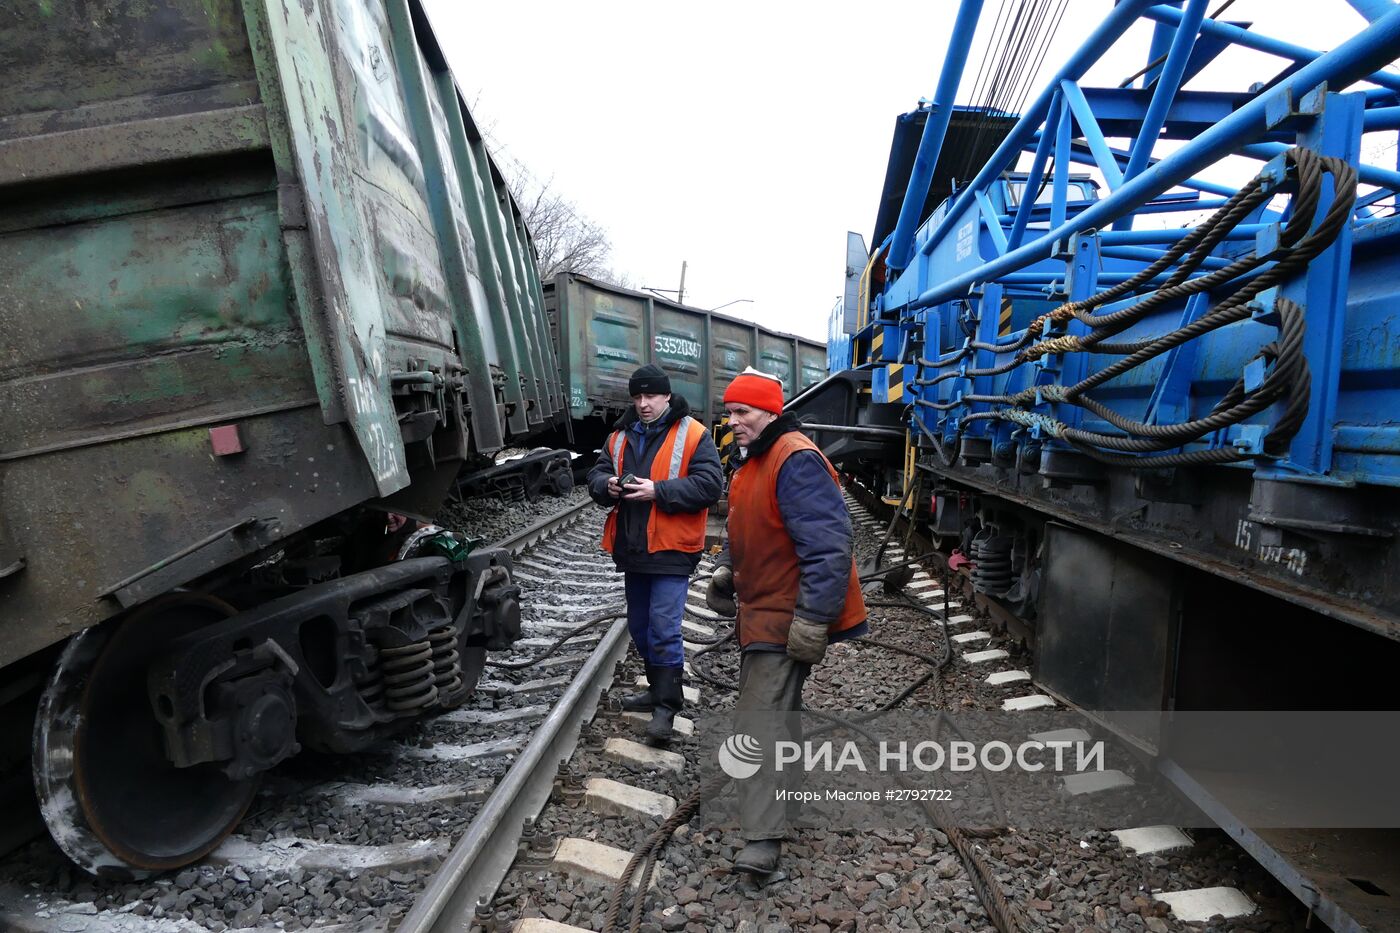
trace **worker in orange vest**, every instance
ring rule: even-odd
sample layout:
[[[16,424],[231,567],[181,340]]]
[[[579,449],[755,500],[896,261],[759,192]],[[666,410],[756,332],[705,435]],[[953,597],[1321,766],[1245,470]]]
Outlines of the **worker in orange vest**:
[[[672,738],[674,718],[683,708],[684,653],[681,628],[689,582],[705,544],[707,511],[721,496],[722,474],[717,451],[704,425],[692,415],[684,397],[672,394],[668,375],[654,364],[640,367],[628,381],[633,407],[616,423],[587,479],[593,500],[609,509],[601,546],[612,554],[616,568],[624,574],[629,630],[646,670],[648,689],[623,700],[624,709],[653,713],[645,731],[649,739],[660,743]]]
[[[866,610],[854,561],[852,524],[834,469],[814,443],[800,431],[797,417],[784,413],[781,382],[749,367],[732,381],[723,398],[740,456],[728,488],[728,542],[707,590],[707,603],[722,614],[737,614],[737,633],[742,650],[735,730],[754,736],[768,749],[778,740],[801,742],[802,687],[811,667],[823,659],[828,643],[868,633]],[[766,773],[738,784],[740,828],[747,843],[734,859],[735,869],[757,875],[776,871],[787,826],[787,807],[774,793],[785,776]]]

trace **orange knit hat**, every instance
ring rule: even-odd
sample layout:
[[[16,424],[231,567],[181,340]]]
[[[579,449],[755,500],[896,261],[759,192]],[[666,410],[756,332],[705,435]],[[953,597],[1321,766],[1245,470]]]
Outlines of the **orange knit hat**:
[[[773,376],[759,371],[751,367],[746,367],[728,386],[723,397],[723,402],[748,405],[760,409],[780,414],[783,409],[783,392],[781,380]]]

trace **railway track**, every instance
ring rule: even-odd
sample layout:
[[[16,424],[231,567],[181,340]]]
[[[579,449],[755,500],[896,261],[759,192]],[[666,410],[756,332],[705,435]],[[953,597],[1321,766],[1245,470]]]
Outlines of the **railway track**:
[[[476,700],[396,744],[396,753],[428,765],[410,782],[363,758],[347,771],[324,761],[280,778],[271,795],[303,800],[291,825],[279,824],[275,807],[252,819],[272,839],[233,839],[207,864],[139,887],[94,886],[89,900],[58,884],[28,890],[0,887],[0,926],[35,933],[222,933],[223,929],[289,929],[330,922],[347,931],[395,929],[400,933],[518,929],[525,933],[605,929],[608,906],[633,851],[701,785],[702,759],[713,752],[694,722],[727,714],[739,662],[722,622],[703,606],[704,563],[691,588],[685,629],[693,685],[680,735],[668,750],[639,744],[640,720],[611,708],[596,716],[607,689],[631,689],[631,663],[613,676],[626,651],[625,621],[601,619],[620,598],[620,580],[606,564],[580,560],[596,545],[597,530],[584,502],[507,537],[527,599],[526,634],[515,654],[487,670]],[[728,871],[738,840],[733,823],[707,824],[677,828],[661,857],[636,926],[624,922],[616,929],[700,930],[1113,929],[1164,931],[1198,929],[1208,910],[1232,916],[1205,929],[1299,929],[1296,904],[1223,837],[1140,827],[1068,838],[1045,832],[1009,833],[973,842],[986,875],[980,888],[945,832],[928,823],[857,833],[800,824],[779,876],[762,885]],[[952,660],[941,684],[927,683],[907,697],[911,707],[1038,708],[1055,702],[1032,689],[1017,643],[923,569],[906,590],[924,610],[879,609],[876,637],[921,652],[935,651],[943,630]],[[910,658],[870,645],[838,645],[808,683],[808,706],[832,709],[880,704],[911,682]],[[349,845],[332,841],[346,810],[387,814],[401,837]],[[884,520],[853,500],[860,558],[871,557],[885,533]],[[887,562],[905,560],[916,545],[899,539],[887,548]],[[993,924],[998,899],[1010,909],[1012,925]],[[598,622],[560,645],[557,641],[589,618]],[[554,651],[529,668],[517,665]]]
[[[682,736],[665,755],[629,755],[638,724],[610,711],[592,721],[557,793],[537,820],[495,899],[478,903],[473,917],[463,903],[448,924],[423,929],[519,930],[523,933],[576,933],[580,930],[698,931],[1079,929],[1172,931],[1302,929],[1307,917],[1291,897],[1219,833],[1136,826],[1088,834],[1016,829],[965,839],[981,869],[969,864],[947,832],[915,813],[904,826],[853,832],[800,822],[786,849],[782,873],[760,884],[728,870],[740,840],[733,821],[697,819],[672,831],[638,915],[609,927],[609,909],[629,860],[643,841],[674,825],[674,809],[700,787],[703,758],[713,754],[714,737]],[[924,654],[947,652],[946,676],[923,684],[905,699],[908,709],[968,708],[1019,714],[1056,705],[1033,687],[1021,647],[973,603],[921,568],[907,587],[908,607],[873,609],[874,638]],[[919,662],[875,644],[838,644],[808,682],[808,708],[870,708],[888,701],[917,679]],[[688,658],[705,681],[697,718],[715,728],[733,702],[724,685],[737,679],[738,651],[701,652],[700,629],[707,624],[698,580],[692,591]],[[885,520],[853,500],[860,558],[870,558],[886,532]],[[887,548],[887,564],[915,557],[916,545],[897,539]],[[1132,794],[1131,787],[1112,775],[1089,793]],[[1071,797],[1077,788],[1068,784],[1055,792]],[[1123,779],[1138,773],[1125,763]]]

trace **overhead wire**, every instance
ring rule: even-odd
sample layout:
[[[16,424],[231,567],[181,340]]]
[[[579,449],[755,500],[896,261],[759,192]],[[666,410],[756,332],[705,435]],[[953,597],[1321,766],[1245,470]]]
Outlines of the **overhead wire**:
[[[1129,87],[1136,79],[1143,76],[1153,69],[1165,63],[1170,53],[1164,53],[1150,61],[1141,69],[1121,81],[1119,85],[1120,89]],[[1214,20],[1218,19],[1236,0],[1225,0],[1225,2],[1212,13],[1208,15],[1207,19]],[[1152,86],[1150,82],[1145,85],[1145,87]]]

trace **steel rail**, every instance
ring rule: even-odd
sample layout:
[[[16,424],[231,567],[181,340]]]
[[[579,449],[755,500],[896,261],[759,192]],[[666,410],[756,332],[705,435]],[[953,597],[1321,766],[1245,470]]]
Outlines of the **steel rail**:
[[[397,933],[460,933],[473,925],[478,904],[490,900],[513,864],[526,819],[537,817],[548,800],[559,767],[573,756],[583,725],[591,719],[628,645],[627,623],[620,619],[613,624],[502,779],[397,928]],[[515,554],[575,520],[593,502],[586,500],[497,542],[494,546]]]
[[[542,520],[491,545],[492,548],[507,550],[514,556],[529,547],[548,537],[555,531],[577,520],[586,508],[594,504],[590,499],[585,499],[580,502]]]
[[[397,929],[397,933],[460,933],[472,925],[478,905],[492,897],[515,859],[525,820],[538,816],[550,795],[559,766],[568,761],[577,745],[582,726],[591,719],[628,645],[626,621],[615,622],[519,757],[501,781]]]

